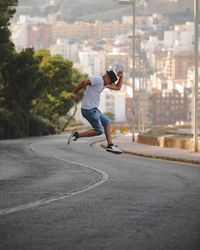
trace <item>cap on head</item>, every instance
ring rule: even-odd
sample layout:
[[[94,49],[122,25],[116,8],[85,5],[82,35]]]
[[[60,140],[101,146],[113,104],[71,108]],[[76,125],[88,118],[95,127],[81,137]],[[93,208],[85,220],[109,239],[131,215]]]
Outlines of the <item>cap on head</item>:
[[[115,73],[113,72],[115,71],[109,70],[111,71],[107,71],[107,73],[111,81],[111,84],[115,83],[117,80],[118,79]]]

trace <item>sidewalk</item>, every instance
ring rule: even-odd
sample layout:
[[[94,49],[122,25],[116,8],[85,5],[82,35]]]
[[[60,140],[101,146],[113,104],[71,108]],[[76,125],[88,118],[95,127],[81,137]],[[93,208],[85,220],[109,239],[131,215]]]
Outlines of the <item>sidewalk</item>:
[[[117,144],[120,149],[125,153],[129,154],[134,155],[151,158],[162,159],[167,160],[184,162],[188,163],[199,164],[200,166],[200,152],[196,153],[192,152],[188,150],[184,150],[175,148],[160,148],[162,147],[148,145],[135,142],[132,141],[132,137],[129,133],[128,135],[120,135],[115,138],[114,139],[114,143]],[[104,142],[100,144],[104,147],[106,146],[106,142]]]

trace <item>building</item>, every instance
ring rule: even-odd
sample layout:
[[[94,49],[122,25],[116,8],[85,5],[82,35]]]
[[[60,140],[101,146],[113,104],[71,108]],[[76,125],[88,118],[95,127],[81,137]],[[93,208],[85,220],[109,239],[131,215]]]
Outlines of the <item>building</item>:
[[[128,123],[134,123],[134,128],[138,131],[144,131],[151,123],[151,118],[149,112],[149,106],[150,94],[149,92],[141,91],[136,91],[134,94],[134,101],[132,98],[127,96],[126,99],[126,119]],[[134,108],[134,114],[133,116],[132,105]]]
[[[103,60],[101,66],[101,70],[103,73],[105,69],[108,69],[113,66],[112,65],[116,64],[120,64],[123,65],[124,70],[127,71],[125,70],[129,69],[129,61],[130,57],[128,53],[124,52],[121,52],[120,49],[116,48],[112,50],[114,51],[112,52],[108,52],[104,54]]]
[[[163,71],[163,76],[168,79],[171,80],[172,78],[172,66],[173,54],[172,50],[169,49],[167,52],[167,57],[165,63],[165,65]]]
[[[27,24],[14,23],[13,22],[11,26],[10,30],[11,28],[11,34],[12,32],[11,38],[13,42],[15,45],[16,50],[19,51],[27,47]]]
[[[101,53],[95,51],[90,50],[86,51],[79,51],[79,58],[80,64],[81,64],[83,68],[83,72],[89,74],[91,76],[96,75],[100,75],[101,73]]]
[[[12,39],[15,45],[17,50],[21,50],[28,47],[33,47],[37,49],[43,47],[48,47],[51,42],[51,26],[47,24],[46,23],[46,19],[44,18],[32,17],[24,15],[21,15],[18,21],[12,23],[10,28],[11,30],[12,35]]]
[[[183,54],[175,55],[172,59],[172,77],[171,75],[172,80],[178,80],[182,79],[186,80],[188,76],[188,70],[194,66],[194,58],[192,54],[185,53]]]
[[[50,51],[52,55],[54,55],[58,54],[62,56],[62,57],[71,61],[75,63],[76,62],[78,62],[78,53],[79,47],[78,43],[73,43],[75,42],[65,39],[57,39],[56,44],[51,45],[50,47]]]
[[[104,113],[112,113],[114,116],[114,121],[117,122],[125,122],[126,120],[126,95],[124,91],[112,91],[107,89],[102,92],[101,96],[100,107],[99,105],[100,110]]]
[[[181,25],[176,25],[174,28],[174,30],[168,30],[164,31],[164,35],[163,44],[165,48],[170,48],[172,49],[174,54],[178,54],[184,52],[189,52],[191,53],[193,49],[194,33],[194,23],[190,22],[186,22],[185,24]]]
[[[32,47],[37,50],[41,48],[49,48],[49,47],[51,43],[51,36],[52,38],[51,31],[51,25],[46,24],[42,23],[39,23],[34,25],[30,24],[27,27],[27,45],[28,47]]]
[[[186,122],[188,122],[188,113],[191,108],[189,105],[190,103],[188,96],[186,93],[180,93],[176,90],[170,91],[167,90],[163,91],[159,91],[155,92],[150,96],[149,107],[149,115],[151,118],[151,125],[158,126],[158,125],[163,126],[171,124],[176,124],[176,123],[181,121]]]
[[[131,25],[126,23],[122,23],[118,21],[114,21],[106,23],[105,23],[101,21],[96,21],[95,23],[79,22],[70,23],[66,23],[62,21],[58,21],[53,24],[52,25],[52,38],[54,42],[58,39],[56,38],[69,39],[75,39],[80,40],[93,39],[98,40],[104,38],[113,38],[119,35],[128,34],[131,30]]]
[[[147,54],[147,57],[148,63],[154,73],[157,72],[163,71],[163,70],[165,63],[165,62],[167,58],[167,50],[157,50],[153,51],[147,51],[146,56]]]
[[[163,44],[162,41],[159,40],[157,36],[152,36],[152,34],[146,42],[145,40],[144,47],[145,51],[153,51],[160,50],[163,48]]]

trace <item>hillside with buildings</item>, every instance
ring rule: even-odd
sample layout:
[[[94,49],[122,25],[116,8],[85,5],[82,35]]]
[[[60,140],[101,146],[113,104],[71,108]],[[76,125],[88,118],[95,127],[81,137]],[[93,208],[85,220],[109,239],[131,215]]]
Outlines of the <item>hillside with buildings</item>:
[[[40,12],[44,14],[35,16],[31,14],[19,15],[13,21],[11,27],[13,41],[18,51],[30,46],[37,50],[47,47],[52,55],[58,54],[67,59],[71,60],[76,68],[89,75],[99,75],[114,64],[123,64],[125,75],[123,90],[117,93],[106,91],[102,94],[101,108],[103,112],[113,113],[116,122],[131,122],[133,118],[132,107],[132,95],[134,86],[135,124],[140,128],[151,125],[152,126],[174,124],[190,124],[192,117],[191,109],[192,97],[193,73],[194,60],[193,55],[194,40],[193,3],[187,0],[148,0],[148,4],[141,0],[141,5],[137,5],[136,18],[135,57],[135,78],[133,83],[133,44],[132,35],[133,28],[132,24],[131,7],[118,6],[117,1],[111,0],[104,1],[82,0],[71,1],[47,0],[34,0],[34,5],[40,4]],[[130,14],[117,13],[118,8],[122,10],[129,9]],[[23,10],[28,10],[28,0],[20,0],[21,4],[25,2],[27,7]],[[77,20],[70,20],[71,14]],[[111,19],[103,18],[103,13]],[[86,20],[81,18],[85,16],[89,18]],[[80,6],[76,9],[78,2]],[[118,14],[122,16],[117,19]],[[199,109],[199,120],[200,118],[200,107]],[[81,16],[79,12],[82,8]],[[90,14],[86,14],[88,10]]]
[[[38,16],[42,17],[46,17],[50,15],[55,16],[57,20],[61,20],[71,22],[79,20],[89,21],[93,21],[97,19],[106,21],[114,19],[119,19],[123,15],[130,15],[131,11],[131,8],[127,7],[120,6],[117,0],[103,0],[99,1],[83,0],[75,0],[71,1],[67,0],[19,0],[19,5],[17,11],[17,16],[22,15]]]
[[[98,20],[109,21],[115,19],[121,19],[122,16],[131,15],[132,11],[131,5],[127,6],[119,5],[118,0],[102,0],[100,1],[88,0],[28,0],[19,0],[19,5],[17,9],[17,16],[22,15],[38,16],[42,17],[46,17],[50,15],[54,16],[57,20],[61,20],[69,22],[77,21],[79,20],[84,21],[88,21],[92,22]],[[136,5],[137,5],[136,13],[140,15],[150,15],[154,13],[158,13],[173,16],[171,17],[177,19],[177,15],[181,15],[183,17],[182,13],[185,13],[185,15],[190,15],[193,10],[193,2],[186,0],[138,0]]]

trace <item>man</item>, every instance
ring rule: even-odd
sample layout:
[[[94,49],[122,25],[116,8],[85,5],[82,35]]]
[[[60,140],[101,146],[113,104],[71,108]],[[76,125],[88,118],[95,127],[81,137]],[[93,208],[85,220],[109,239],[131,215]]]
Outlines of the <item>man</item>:
[[[86,131],[81,132],[73,131],[68,141],[70,144],[70,141],[76,141],[78,138],[95,136],[103,134],[103,130],[104,131],[108,144],[106,148],[107,151],[120,154],[121,152],[117,146],[113,144],[111,136],[111,125],[109,119],[103,114],[101,112],[98,108],[100,100],[100,95],[104,88],[108,88],[112,90],[120,90],[122,86],[123,77],[123,73],[124,72],[120,71],[116,74],[113,70],[105,72],[107,73],[102,76],[96,76],[92,77],[88,80],[83,81],[79,84],[76,87],[70,96],[75,100],[77,100],[77,92],[83,88],[86,88],[82,102],[81,111],[84,118],[91,124],[92,128]]]

